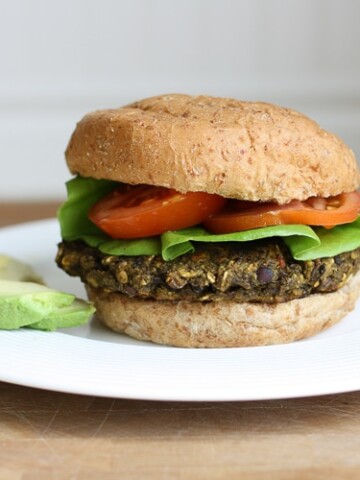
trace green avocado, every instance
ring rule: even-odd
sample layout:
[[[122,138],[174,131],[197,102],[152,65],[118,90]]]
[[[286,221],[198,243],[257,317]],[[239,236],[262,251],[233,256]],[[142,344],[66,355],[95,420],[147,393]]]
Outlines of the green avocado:
[[[86,322],[94,311],[94,308],[86,302],[77,299],[74,295],[58,291],[33,282],[24,282],[13,280],[4,280],[0,279],[0,329],[17,329],[21,327],[29,327],[44,330],[54,330],[58,328],[80,325]]]
[[[9,256],[5,255],[0,255],[0,279],[9,280],[13,280],[25,282],[30,282],[43,283],[42,278],[33,270],[31,266],[27,264]]]
[[[78,326],[87,322],[95,310],[91,304],[77,298],[71,294],[52,289],[44,285],[42,279],[29,265],[6,255],[0,255],[0,329],[11,330],[26,327],[42,330],[51,331],[61,328]]]
[[[78,326],[86,323],[91,315],[95,312],[95,308],[90,304],[80,299],[75,299],[71,305],[56,309],[55,307],[50,314],[38,322],[31,325],[31,328],[49,331],[53,331],[59,328],[66,328]]]

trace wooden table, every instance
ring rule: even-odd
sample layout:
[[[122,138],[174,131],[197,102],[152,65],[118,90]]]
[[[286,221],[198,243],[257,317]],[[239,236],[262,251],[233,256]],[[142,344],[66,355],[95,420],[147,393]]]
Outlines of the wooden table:
[[[206,479],[287,479],[360,479],[360,392],[314,398],[253,402],[204,403],[158,402],[109,399],[44,391],[4,383],[0,383],[0,479],[36,480],[79,479],[89,480],[102,479],[167,479],[171,480]],[[27,204],[0,204],[0,224],[4,225],[54,215],[57,204]]]

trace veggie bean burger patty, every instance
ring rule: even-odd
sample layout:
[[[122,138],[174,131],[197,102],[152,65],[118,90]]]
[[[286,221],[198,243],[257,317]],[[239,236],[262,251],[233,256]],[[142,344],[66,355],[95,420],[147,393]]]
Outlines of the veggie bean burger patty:
[[[188,253],[170,262],[164,261],[161,256],[118,256],[106,255],[82,242],[64,242],[60,246],[57,258],[58,265],[70,275],[79,276],[84,283],[107,292],[119,292],[133,298],[177,301],[182,300],[206,302],[211,301],[226,301],[271,303],[284,302],[297,298],[302,298],[317,292],[333,292],[341,288],[360,268],[360,249],[330,257],[301,262],[293,259],[286,246],[279,240],[248,243],[240,246],[236,244],[203,244],[193,253]]]
[[[109,328],[141,340],[181,347],[240,347],[290,342],[311,336],[337,322],[353,309],[360,293],[360,195],[358,191],[360,176],[353,152],[336,136],[320,128],[318,124],[298,112],[262,102],[247,102],[225,98],[173,94],[149,98],[117,109],[97,111],[86,115],[77,125],[66,151],[67,164],[74,177],[67,184],[68,198],[58,211],[62,240],[59,244],[56,262],[68,275],[80,277],[96,310],[96,317]]]

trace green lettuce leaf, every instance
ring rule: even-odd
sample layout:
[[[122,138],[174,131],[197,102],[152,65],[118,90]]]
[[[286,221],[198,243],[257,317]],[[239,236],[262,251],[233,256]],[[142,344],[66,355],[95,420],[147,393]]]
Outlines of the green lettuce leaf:
[[[70,241],[81,239],[91,246],[97,247],[101,243],[110,238],[104,233],[94,224],[89,220],[87,215],[91,206],[116,187],[116,183],[105,180],[97,180],[78,176],[66,183],[68,199],[60,208],[58,212],[58,217],[60,224],[62,238]]]
[[[58,215],[61,231],[62,238],[69,241],[78,240],[83,240],[87,245],[99,248],[103,253],[115,255],[157,255],[161,254],[161,243],[159,237],[130,240],[113,240],[88,219],[88,212],[95,203],[116,187],[117,183],[106,180],[98,180],[77,176],[66,183],[68,197],[65,203],[59,208]]]
[[[282,237],[296,260],[310,260],[323,257],[330,257],[360,247],[360,219],[350,224],[338,226],[332,229],[318,228],[313,228],[303,225],[283,225],[260,228],[228,234],[218,235],[212,234],[199,226],[176,231],[167,232],[161,236],[131,240],[113,240],[93,224],[87,217],[88,212],[92,205],[117,186],[116,182],[86,178],[78,176],[67,183],[68,200],[59,208],[58,217],[61,227],[61,232],[63,240],[82,240],[89,245],[96,247],[104,253],[112,255],[136,256],[143,255],[161,255],[166,260],[172,260],[186,253],[194,251],[196,242],[245,242],[274,237]]]
[[[360,216],[357,220],[349,224],[341,225],[335,227],[331,229],[327,229],[320,227],[315,228],[314,230],[319,239],[320,243],[316,245],[307,237],[291,237],[284,238],[284,241],[287,245],[295,259],[305,261],[325,257],[332,257],[345,252],[351,251],[360,247]]]
[[[302,238],[306,238],[309,245],[313,248],[321,244],[315,232],[310,227],[303,225],[280,225],[275,226],[260,228],[240,232],[217,235],[212,234],[200,227],[195,227],[177,231],[168,232],[162,235],[162,255],[165,260],[171,260],[185,253],[192,252],[196,249],[191,242],[205,242],[209,243],[220,242],[245,242],[274,237],[281,237]]]

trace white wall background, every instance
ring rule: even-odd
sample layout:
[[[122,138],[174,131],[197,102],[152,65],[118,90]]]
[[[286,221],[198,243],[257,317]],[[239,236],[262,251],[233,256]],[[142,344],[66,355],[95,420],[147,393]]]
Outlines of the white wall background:
[[[322,126],[340,134],[360,158],[360,0],[60,0],[0,0],[0,200],[32,198],[63,198],[65,190],[63,184],[69,177],[63,158],[63,151],[76,122],[83,114],[94,109],[119,106],[132,100],[156,94],[174,92],[203,93],[274,102],[297,109],[315,118]]]

